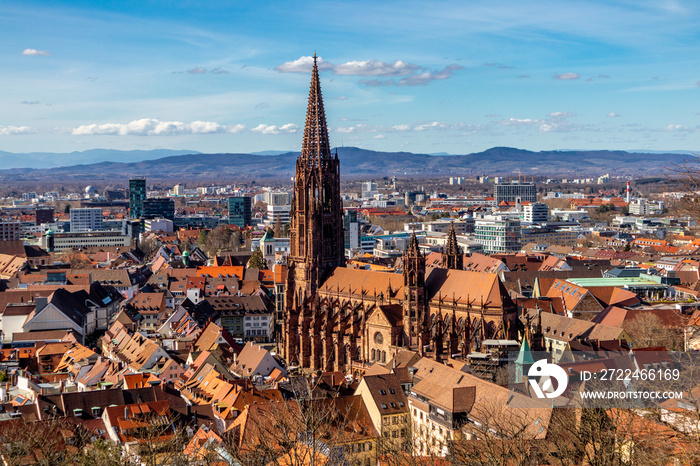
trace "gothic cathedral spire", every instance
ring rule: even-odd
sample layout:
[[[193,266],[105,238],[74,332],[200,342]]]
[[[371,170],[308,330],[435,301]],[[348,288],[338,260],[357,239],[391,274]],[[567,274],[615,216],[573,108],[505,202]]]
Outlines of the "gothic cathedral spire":
[[[457,242],[456,233],[454,227],[454,222],[452,222],[448,236],[446,247],[442,255],[442,268],[463,270],[463,254]]]
[[[324,276],[334,268],[344,265],[344,237],[342,223],[343,208],[340,193],[339,159],[331,152],[319,78],[317,59],[315,54],[301,154],[297,160],[290,216],[290,253],[286,287],[284,332],[285,344],[284,353],[288,361],[296,360],[301,366],[317,368],[321,363],[320,336],[314,325],[320,322],[317,292]]]

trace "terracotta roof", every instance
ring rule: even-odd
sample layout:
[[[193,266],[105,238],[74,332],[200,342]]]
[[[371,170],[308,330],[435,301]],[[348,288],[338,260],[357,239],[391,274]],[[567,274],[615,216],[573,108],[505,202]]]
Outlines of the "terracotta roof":
[[[388,374],[367,375],[362,378],[361,384],[365,384],[381,416],[409,412],[408,401],[401,386],[398,377],[394,374],[390,373]]]
[[[618,340],[626,337],[626,332],[620,327],[601,324],[544,312],[541,313],[543,333],[546,338],[568,342],[579,338],[604,341],[609,340]],[[536,312],[531,310],[527,313],[532,319],[536,318]]]
[[[617,306],[609,306],[604,310],[593,318],[591,322],[623,328],[628,324],[639,316],[644,315],[652,315],[657,316],[663,326],[669,328],[682,328],[686,326],[688,322],[688,317],[683,315],[673,308],[660,309],[656,308],[642,308],[628,309]]]
[[[436,268],[428,269],[426,281],[426,293],[429,300],[441,298],[449,303],[454,299],[457,303],[467,305],[483,305],[487,308],[499,308],[510,309],[516,306],[496,273],[484,273]]]
[[[324,281],[320,288],[327,293],[331,293],[337,290],[341,293],[351,293],[359,296],[362,289],[366,295],[370,295],[383,293],[386,294],[389,287],[391,287],[393,293],[403,296],[403,276],[400,274],[393,273],[351,269],[341,267],[337,267],[332,271],[330,276]]]

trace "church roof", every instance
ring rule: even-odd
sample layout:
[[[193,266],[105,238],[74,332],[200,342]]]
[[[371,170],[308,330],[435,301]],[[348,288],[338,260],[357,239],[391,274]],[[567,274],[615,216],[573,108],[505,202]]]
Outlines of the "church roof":
[[[399,274],[384,272],[377,272],[368,270],[350,269],[342,267],[338,267],[333,270],[329,276],[323,283],[320,289],[327,293],[332,293],[338,290],[342,293],[350,293],[358,295],[363,291],[368,296],[374,296],[375,291],[378,296],[381,293],[386,294],[390,285],[393,292],[402,292],[403,288],[403,276]]]
[[[426,292],[429,300],[442,298],[446,304],[451,303],[453,299],[459,304],[480,306],[483,301],[484,307],[495,308],[509,308],[515,306],[507,291],[496,273],[484,273],[459,270],[450,270],[442,268],[429,268],[426,280]]]

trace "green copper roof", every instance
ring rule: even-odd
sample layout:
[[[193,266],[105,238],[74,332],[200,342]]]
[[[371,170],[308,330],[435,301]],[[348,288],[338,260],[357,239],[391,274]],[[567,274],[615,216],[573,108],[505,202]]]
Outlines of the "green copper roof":
[[[274,241],[274,236],[271,230],[268,229],[263,236],[260,241],[261,242],[270,242]]]
[[[534,364],[534,360],[531,353],[530,349],[529,344],[526,338],[524,338],[522,343],[517,357],[515,361],[516,364],[525,365],[529,365]]]

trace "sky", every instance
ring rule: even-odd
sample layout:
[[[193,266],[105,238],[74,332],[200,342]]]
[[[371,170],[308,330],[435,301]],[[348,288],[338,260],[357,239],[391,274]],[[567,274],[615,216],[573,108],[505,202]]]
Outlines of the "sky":
[[[700,3],[696,0],[509,1],[263,1],[182,0],[62,1],[3,0],[0,16],[0,148],[1,152],[67,152],[101,148],[126,150],[184,149],[210,153],[301,150],[313,53],[317,54],[331,146],[355,146],[373,150],[465,154],[503,145],[531,150],[599,149],[618,150],[700,150]]]

